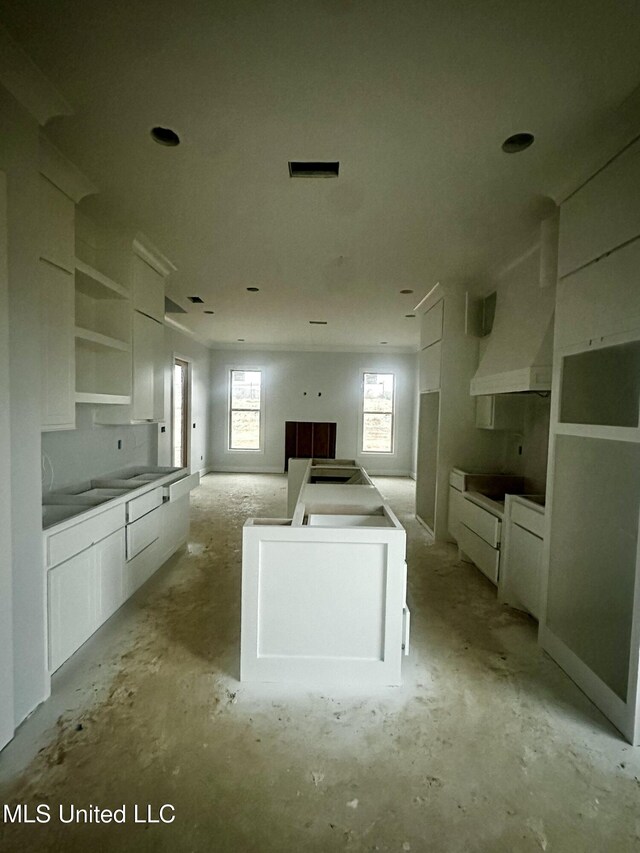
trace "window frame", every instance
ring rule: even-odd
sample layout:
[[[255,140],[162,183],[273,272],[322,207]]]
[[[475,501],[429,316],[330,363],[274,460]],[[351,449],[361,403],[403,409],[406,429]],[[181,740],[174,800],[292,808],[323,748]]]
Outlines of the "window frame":
[[[396,409],[397,387],[397,375],[394,371],[386,370],[366,370],[362,372],[360,402],[360,420],[359,441],[360,455],[372,455],[377,457],[384,456],[394,456],[396,452]],[[391,376],[393,380],[393,386],[391,412],[386,414],[391,414],[391,449],[382,451],[378,450],[364,450],[365,432],[365,414],[381,414],[374,412],[368,412],[365,407],[366,403],[365,395],[366,375],[380,375]]]
[[[264,409],[265,405],[264,386],[265,369],[261,367],[251,366],[234,366],[227,368],[228,380],[227,407],[227,445],[226,450],[230,453],[249,453],[253,454],[264,453]],[[233,372],[251,372],[260,374],[260,405],[258,409],[248,409],[234,408],[232,404],[232,398],[233,376]],[[259,416],[259,446],[256,448],[235,448],[231,446],[232,434],[232,417],[234,411],[245,411],[258,412]]]

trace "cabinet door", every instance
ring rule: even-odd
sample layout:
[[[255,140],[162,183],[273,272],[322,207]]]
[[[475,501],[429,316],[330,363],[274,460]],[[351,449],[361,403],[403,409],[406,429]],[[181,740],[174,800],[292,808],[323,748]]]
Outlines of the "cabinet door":
[[[134,309],[151,317],[161,323],[164,316],[164,277],[138,256],[133,257],[133,293]]]
[[[441,340],[443,332],[443,319],[444,299],[442,299],[423,314],[421,322],[421,346],[423,349],[440,340]]]
[[[156,343],[157,335],[156,328],[159,324],[154,320],[134,310],[133,317],[133,420],[152,420],[154,415],[154,395]]]
[[[125,532],[123,527],[95,545],[96,559],[97,585],[97,610],[98,614],[97,623],[101,624],[109,618],[120,606],[124,600],[123,580],[125,557]]]
[[[460,515],[460,503],[462,499],[462,493],[457,489],[450,486],[449,489],[448,516],[448,528],[449,534],[453,541],[457,542],[459,537]]]
[[[153,417],[155,421],[165,421],[164,401],[165,386],[165,374],[169,369],[168,360],[165,355],[164,336],[164,326],[160,323],[156,323],[154,331],[154,347],[155,351],[154,360],[154,385],[153,408]]]
[[[538,620],[540,611],[540,581],[542,550],[542,540],[517,524],[511,524],[509,532],[509,558],[508,573],[510,590],[521,605]]]
[[[75,349],[74,326],[74,280],[73,275],[41,259],[39,265],[41,326],[42,335],[41,354],[41,367],[42,429],[75,429]]]
[[[95,548],[91,547],[52,569],[48,573],[49,658],[49,668],[51,672],[56,670],[84,643],[97,627],[95,592],[96,580]]]
[[[72,273],[75,267],[75,206],[73,201],[41,174],[40,183],[40,256],[55,265]]]
[[[419,367],[420,389],[421,393],[440,389],[441,364],[441,342],[437,342],[426,348],[421,351],[419,359]]]

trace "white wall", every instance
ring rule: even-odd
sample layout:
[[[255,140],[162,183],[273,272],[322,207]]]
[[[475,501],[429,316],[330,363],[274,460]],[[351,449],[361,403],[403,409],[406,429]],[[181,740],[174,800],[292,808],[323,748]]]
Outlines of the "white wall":
[[[211,355],[211,463],[215,471],[284,471],[285,420],[337,422],[336,456],[346,458],[356,458],[370,473],[407,474],[415,470],[415,445],[414,441],[416,354],[370,353],[214,350]],[[254,368],[263,370],[265,433],[265,444],[262,452],[228,451],[228,373],[231,368]],[[367,372],[393,372],[396,377],[395,451],[390,456],[358,453],[361,412],[362,374]]]
[[[12,588],[11,537],[11,481],[5,485],[5,500],[0,501],[0,750],[14,734],[14,720]],[[10,442],[10,398],[9,349],[8,282],[7,247],[7,217],[6,174],[0,171],[0,465],[5,472],[10,470],[11,449]]]
[[[210,350],[188,336],[169,326],[165,326],[165,356],[166,360],[165,381],[165,432],[158,426],[158,459],[160,465],[172,465],[172,422],[171,413],[172,367],[175,356],[189,362],[191,374],[190,462],[189,467],[191,472],[202,471],[210,466],[210,448],[209,435],[210,417],[209,413],[210,391]]]
[[[49,694],[49,679],[46,663],[45,616],[46,608],[42,558],[41,486],[40,481],[40,346],[38,277],[37,273],[39,213],[38,202],[38,123],[0,86],[0,169],[7,173],[8,191],[9,349],[11,453],[10,488],[12,532],[14,688],[15,726]]]

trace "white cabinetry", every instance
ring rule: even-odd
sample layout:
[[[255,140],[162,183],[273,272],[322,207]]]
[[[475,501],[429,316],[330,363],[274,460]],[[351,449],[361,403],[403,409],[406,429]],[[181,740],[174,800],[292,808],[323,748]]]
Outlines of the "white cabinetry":
[[[129,292],[125,287],[79,259],[75,263],[75,279],[76,401],[80,403],[127,404],[131,398],[131,329]]]
[[[42,430],[75,429],[75,344],[74,279],[75,257],[75,205],[83,196],[96,191],[94,186],[42,136],[40,142],[39,208],[39,263],[41,346],[41,366]]]
[[[96,606],[97,615],[96,620],[96,627],[98,627],[105,621],[119,608],[126,598],[124,590],[124,534],[122,528],[95,545],[97,599]]]
[[[498,581],[500,562],[500,546],[502,522],[501,518],[486,508],[477,504],[474,500],[464,493],[460,506],[460,523],[458,531],[458,544],[462,555],[470,559],[495,585]]]
[[[133,306],[135,310],[162,323],[164,316],[164,277],[144,260],[137,255],[133,256]]]
[[[541,575],[543,541],[545,520],[543,506],[532,502],[525,496],[507,495],[506,500],[503,526],[504,530],[498,594],[500,600],[515,608],[527,611],[538,620],[540,615]]]
[[[40,175],[40,256],[56,266],[69,272],[73,272],[75,255],[74,244],[75,205],[72,199],[45,177]]]
[[[162,368],[163,360],[164,327],[153,319],[136,311],[133,318],[133,420],[161,420],[163,416],[163,386],[164,380]]]
[[[95,630],[96,599],[96,573],[94,549],[91,547],[57,566],[48,573],[49,660],[49,668],[52,673],[78,649]]]
[[[550,442],[549,516],[544,546],[540,643],[632,743],[640,743],[640,700],[638,675],[640,658],[640,608],[637,603],[640,586],[640,481],[636,473],[640,470],[640,302],[638,296],[638,267],[640,236],[640,200],[637,189],[640,172],[640,146],[637,142],[588,182],[560,208],[560,272],[556,324]]]
[[[41,367],[42,430],[75,429],[75,360],[74,337],[74,282],[73,275],[41,258],[39,264],[41,328]]]

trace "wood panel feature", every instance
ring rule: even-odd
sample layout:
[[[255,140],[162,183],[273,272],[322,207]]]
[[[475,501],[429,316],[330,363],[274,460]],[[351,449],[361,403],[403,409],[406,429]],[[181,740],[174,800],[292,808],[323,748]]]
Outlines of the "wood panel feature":
[[[336,423],[326,422],[300,422],[286,421],[285,426],[285,471],[288,471],[288,463],[290,458],[310,458],[335,459],[337,427]]]

